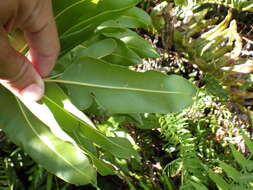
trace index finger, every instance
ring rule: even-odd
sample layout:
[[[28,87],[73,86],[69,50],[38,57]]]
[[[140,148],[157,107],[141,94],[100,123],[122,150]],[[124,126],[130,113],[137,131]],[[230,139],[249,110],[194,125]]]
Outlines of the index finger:
[[[35,8],[27,20],[23,29],[24,31],[25,37],[28,43],[30,48],[29,53],[30,60],[42,77],[48,76],[52,70],[59,53],[60,49],[58,35],[55,22],[53,16],[52,5],[51,0],[38,0]]]

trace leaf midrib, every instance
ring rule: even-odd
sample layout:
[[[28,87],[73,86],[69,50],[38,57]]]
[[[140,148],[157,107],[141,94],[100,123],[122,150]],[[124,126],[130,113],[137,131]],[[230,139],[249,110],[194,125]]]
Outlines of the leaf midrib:
[[[93,184],[93,182],[88,179],[90,178],[86,176],[89,176],[87,175],[80,170],[74,166],[60,154],[59,154],[53,149],[45,143],[44,142],[41,138],[39,134],[37,132],[32,126],[32,125],[29,120],[19,100],[16,97],[16,100],[18,104],[23,116],[24,116],[25,120],[26,121],[28,125],[40,141],[48,147],[48,149],[49,149],[58,156],[71,167],[83,176],[85,176],[88,180],[89,181]]]
[[[65,84],[76,85],[88,87],[99,88],[105,89],[118,90],[122,90],[131,91],[147,93],[167,94],[176,94],[180,95],[191,96],[191,94],[190,93],[176,92],[169,91],[153,90],[146,89],[140,88],[122,87],[116,86],[102,85],[89,83],[73,81],[64,80],[56,79],[44,79],[45,82],[52,82]]]

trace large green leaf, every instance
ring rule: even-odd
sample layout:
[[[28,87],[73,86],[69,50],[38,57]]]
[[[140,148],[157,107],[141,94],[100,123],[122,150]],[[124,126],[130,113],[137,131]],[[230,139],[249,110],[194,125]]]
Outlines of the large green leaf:
[[[66,54],[70,50],[80,44],[86,40],[87,40],[94,35],[94,32],[95,26],[91,24],[92,25],[89,25],[80,30],[67,35],[61,36],[60,39],[61,48],[61,52],[59,57],[61,57]]]
[[[98,7],[99,10],[102,11],[109,11],[107,10],[114,11],[119,10],[127,7],[130,8],[136,5],[140,0],[126,0],[122,1],[108,0],[99,0]]]
[[[96,15],[97,9],[97,4],[95,3],[91,0],[77,0],[73,1],[73,0],[66,2],[66,0],[54,0],[53,2],[53,6],[55,10],[55,19],[57,26],[59,35],[61,36],[71,27],[72,27],[80,22],[80,17],[87,18],[89,18]],[[82,29],[83,28],[79,28],[78,30]]]
[[[109,55],[105,57],[103,57],[104,60],[114,64],[129,66],[130,65],[142,64],[142,60],[134,51],[127,47],[124,43],[119,40],[115,40],[117,41],[117,47],[114,52],[113,52]]]
[[[101,40],[87,47],[83,46],[85,45],[80,45],[74,52],[74,56],[76,57],[87,56],[97,58],[102,58],[111,54],[117,48],[117,44],[115,40],[110,38],[108,39]]]
[[[159,56],[150,43],[149,43],[144,39],[140,36],[134,32],[130,30],[125,28],[117,23],[116,21],[111,20],[103,23],[98,27],[97,32],[97,33],[102,34],[107,37],[114,38],[121,40],[123,42],[131,49],[141,57],[143,58],[152,57],[150,58],[155,58],[159,57]]]
[[[90,140],[105,149],[104,150],[109,152],[115,156],[122,158],[126,158],[136,157],[138,160],[138,155],[132,146],[130,142],[121,141],[122,143],[118,142],[118,137],[115,141],[115,138],[109,138],[104,135],[96,129],[94,125],[90,122],[88,118],[71,103],[68,98],[60,88],[55,84],[48,84],[46,90],[46,94],[41,102],[45,103],[52,112],[55,118],[63,130],[67,132],[75,140],[76,134],[80,134],[84,136]],[[32,105],[30,105],[30,109],[36,106],[35,103]],[[86,146],[82,144],[84,147]],[[43,121],[46,122],[48,121]]]
[[[152,21],[148,14],[140,8],[134,7],[133,8],[128,10],[121,16],[116,20],[116,22],[123,26],[127,27],[128,28],[141,28],[148,29],[151,25],[152,27]]]
[[[75,134],[75,139],[77,143],[78,143],[80,148],[86,152],[90,157],[98,172],[103,176],[110,175],[114,175],[115,173],[115,172],[112,166],[107,163],[106,163],[102,160],[98,158],[96,154],[87,149],[87,140],[88,140],[85,136],[77,132]],[[90,141],[88,141],[88,142],[92,142]]]
[[[91,24],[98,25],[106,20],[115,19],[119,17],[125,11],[135,6],[138,2],[138,0],[126,0],[122,1],[108,0],[101,0],[97,2],[93,0],[88,0],[94,3],[95,2],[97,3],[97,6],[92,8],[93,7],[84,7],[80,13],[79,18],[78,20],[73,22],[72,18],[72,26],[67,29],[64,33],[64,34],[68,34],[81,29],[87,25]],[[76,10],[72,10],[73,13]],[[88,11],[91,14],[87,14]]]
[[[140,64],[142,63],[142,59],[132,50],[127,47],[126,44],[121,41],[117,39],[108,38],[101,35],[94,35],[91,39],[84,42],[78,47],[72,50],[74,58],[75,57],[86,56],[97,58],[101,58],[110,62],[110,63],[129,66],[130,65]]]
[[[98,103],[111,113],[144,113],[151,112],[160,113],[177,112],[190,105],[193,97],[196,93],[196,88],[189,82],[185,79],[179,76],[173,75],[168,76],[164,74],[154,71],[148,71],[144,73],[140,73],[132,71],[124,67],[110,64],[97,59],[87,57],[83,57],[79,59],[64,72],[60,79],[48,79],[47,82],[57,82],[66,84],[70,95],[76,103],[81,103],[80,107],[84,108],[92,103],[94,96]]]
[[[56,16],[62,14],[62,12],[64,12],[69,9],[69,8],[73,6],[73,4],[77,4],[83,1],[84,0],[52,0],[53,8],[55,15]]]
[[[0,107],[5,108],[5,110],[0,113],[0,126],[12,141],[24,149],[33,159],[55,175],[70,183],[82,185],[89,183],[96,184],[96,176],[94,168],[90,164],[88,159],[82,152],[82,151],[71,143],[60,139],[55,136],[44,123],[43,123],[36,117],[17,99],[4,89],[1,87],[0,102]]]
[[[113,0],[109,0],[105,1],[101,0],[100,1],[94,0],[69,0],[71,1],[65,0],[54,0],[53,3],[55,18],[58,30],[59,35],[61,40],[62,51],[61,52],[61,56],[65,54],[69,50],[91,37],[96,26],[107,20],[114,19],[118,18],[124,11],[129,9],[135,6],[139,2],[136,0],[126,0],[122,2],[117,3]]]

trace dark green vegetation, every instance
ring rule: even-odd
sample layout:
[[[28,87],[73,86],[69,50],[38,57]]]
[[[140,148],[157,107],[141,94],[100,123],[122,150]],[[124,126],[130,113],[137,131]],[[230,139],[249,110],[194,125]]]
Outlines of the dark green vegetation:
[[[0,115],[1,138],[0,173],[0,189],[8,189],[69,190],[73,189],[132,190],[172,190],[176,189],[203,190],[209,189],[234,190],[253,189],[253,164],[252,157],[253,151],[252,134],[252,62],[253,34],[252,29],[253,21],[252,17],[253,1],[182,1],[169,2],[163,1],[107,0],[87,1],[69,0],[54,0],[54,9],[62,46],[61,55],[51,78],[46,79],[46,95],[38,104],[17,99],[1,87],[0,107],[5,109]],[[164,73],[147,70],[157,70]]]

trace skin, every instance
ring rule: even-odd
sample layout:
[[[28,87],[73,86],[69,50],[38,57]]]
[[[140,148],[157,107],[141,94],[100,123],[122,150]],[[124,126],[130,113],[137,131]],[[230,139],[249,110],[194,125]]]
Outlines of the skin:
[[[0,0],[0,83],[16,95],[21,96],[30,100],[35,101],[41,99],[44,93],[44,84],[42,78],[48,76],[52,70],[59,53],[60,47],[56,26],[53,17],[51,0]],[[10,44],[8,37],[8,33],[16,29],[21,29],[23,32],[30,49],[27,57],[15,50]]]

